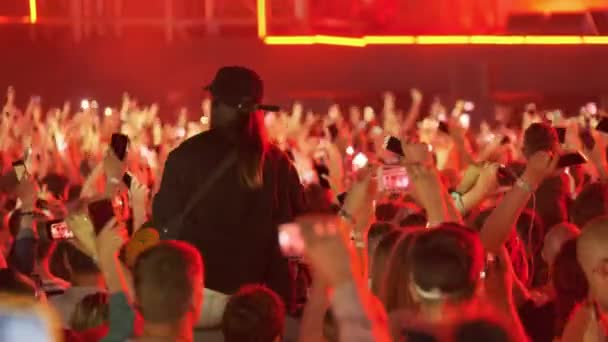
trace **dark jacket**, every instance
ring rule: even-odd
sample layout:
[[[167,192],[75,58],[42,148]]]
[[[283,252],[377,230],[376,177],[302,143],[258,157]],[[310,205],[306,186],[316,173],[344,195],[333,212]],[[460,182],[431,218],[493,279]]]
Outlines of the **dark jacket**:
[[[265,284],[288,302],[291,298],[291,287],[287,260],[282,256],[278,243],[277,225],[292,221],[303,209],[303,193],[297,172],[285,154],[272,145],[267,153],[264,165],[264,184],[260,189],[252,190],[240,184],[236,162],[232,164],[218,179],[186,217],[178,229],[177,238],[191,243],[201,252],[205,269],[205,287],[228,294],[236,292],[242,285],[254,283]],[[212,130],[190,138],[169,154],[160,189],[154,200],[153,209],[154,224],[161,228],[180,214],[205,179],[213,174],[215,169],[235,148],[220,132]]]

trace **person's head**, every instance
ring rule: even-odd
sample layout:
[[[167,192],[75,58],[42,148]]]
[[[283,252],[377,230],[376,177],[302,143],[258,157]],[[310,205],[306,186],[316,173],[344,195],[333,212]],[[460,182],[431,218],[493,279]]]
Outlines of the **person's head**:
[[[541,253],[544,260],[549,266],[553,265],[555,259],[566,241],[576,238],[580,234],[580,230],[575,225],[568,222],[563,222],[550,228],[544,238],[543,248]]]
[[[522,151],[525,158],[528,159],[537,152],[542,151],[555,151],[559,146],[559,142],[557,134],[554,128],[548,124],[544,123],[533,123],[525,130]]]
[[[242,183],[251,188],[260,187],[263,181],[263,165],[267,144],[263,119],[263,113],[257,109],[263,99],[263,80],[253,71],[244,67],[231,66],[221,68],[210,85],[205,88],[212,94],[212,104],[210,121],[212,129],[220,129],[238,146],[239,162],[239,176]]]
[[[285,320],[285,308],[284,304],[277,294],[263,286],[257,285],[249,285],[243,287],[229,299],[224,312],[222,323],[222,330],[225,342],[276,342],[281,341],[283,335]]]
[[[385,287],[386,273],[393,248],[402,235],[403,231],[399,229],[393,229],[393,230],[384,235],[379,241],[374,250],[370,263],[371,292],[380,298],[383,303],[385,298],[384,293]]]
[[[584,226],[578,239],[577,248],[577,254],[578,260],[586,276],[589,286],[590,296],[592,300],[597,302],[604,310],[608,310],[608,281],[608,216],[603,216],[593,220]]]
[[[371,259],[377,246],[382,239],[386,235],[397,228],[393,224],[386,222],[374,222],[370,227],[368,231],[367,237],[368,249],[368,255],[371,264]]]
[[[564,173],[560,173],[546,179],[541,183],[535,194],[535,198],[528,201],[528,208],[533,209],[536,214],[541,220],[544,226],[549,227],[564,221],[568,221],[568,207],[570,200],[570,193],[568,176]]]
[[[402,207],[400,204],[394,201],[387,201],[379,204],[375,208],[375,217],[376,221],[380,221],[389,222],[393,221],[397,216]]]
[[[428,221],[426,216],[422,213],[412,213],[408,215],[407,215],[404,219],[400,221],[399,226],[402,228],[409,228],[422,227],[426,226],[427,221]]]
[[[76,331],[81,331],[97,327],[108,321],[109,317],[109,305],[107,293],[102,292],[98,292],[86,296],[77,304],[70,319],[70,327]]]
[[[590,183],[584,187],[572,204],[570,213],[571,221],[579,227],[583,227],[591,220],[599,216],[603,216],[608,214],[608,185],[600,182]]]
[[[136,302],[140,312],[146,324],[172,326],[179,325],[184,319],[189,318],[194,321],[198,319],[202,305],[203,281],[203,264],[199,252],[189,244],[181,241],[164,241],[142,252],[137,259],[133,273],[133,278]]]
[[[423,306],[433,306],[447,303],[458,304],[466,302],[472,299],[476,293],[484,265],[484,253],[478,233],[460,225],[448,223],[434,229],[424,231],[417,236],[411,248],[411,257],[409,289],[415,302]]]
[[[467,319],[455,325],[453,332],[453,337],[452,341],[457,342],[475,342],[479,341],[492,342],[510,342],[521,341],[515,337],[507,325],[495,318],[489,317],[481,317],[474,319]]]
[[[588,283],[584,273],[577,259],[577,237],[572,238],[563,242],[560,249],[554,258],[551,269],[551,280],[555,293],[555,309],[556,314],[555,331],[555,336],[561,336],[565,326],[572,313],[575,306],[586,298],[588,294]]]
[[[400,309],[415,310],[415,305],[408,287],[410,282],[411,254],[411,250],[413,243],[418,235],[422,233],[422,229],[410,229],[404,232],[399,232],[398,236],[393,236],[394,233],[387,235],[377,248],[373,263],[372,290],[379,298],[389,313]],[[382,262],[383,253],[387,253],[388,257],[385,256],[385,262]]]

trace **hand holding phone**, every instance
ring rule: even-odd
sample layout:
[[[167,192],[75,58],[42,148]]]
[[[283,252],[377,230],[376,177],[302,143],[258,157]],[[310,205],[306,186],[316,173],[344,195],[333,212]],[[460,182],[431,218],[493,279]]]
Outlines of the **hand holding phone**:
[[[111,143],[110,145],[113,152],[120,161],[124,161],[127,154],[127,150],[129,142],[129,138],[125,134],[115,133],[111,137]]]
[[[557,168],[564,168],[572,166],[579,165],[587,163],[587,158],[581,153],[577,151],[577,152],[566,153],[559,156],[559,159],[557,164]]]
[[[393,136],[387,136],[384,141],[384,146],[383,144],[384,149],[402,157],[406,156],[405,155],[402,147],[402,143],[401,140]]]
[[[377,174],[378,182],[378,190],[382,192],[403,192],[407,190],[410,184],[410,180],[405,167],[397,167],[385,166],[378,169],[378,176]]]
[[[50,239],[55,240],[73,239],[75,236],[73,231],[69,227],[65,221],[61,220],[53,220],[46,223],[46,229],[47,235]]]

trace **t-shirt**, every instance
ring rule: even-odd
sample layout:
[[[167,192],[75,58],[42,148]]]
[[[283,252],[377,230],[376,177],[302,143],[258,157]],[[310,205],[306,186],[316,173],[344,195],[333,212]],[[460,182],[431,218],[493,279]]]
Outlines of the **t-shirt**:
[[[177,238],[191,243],[199,250],[204,260],[205,272],[205,287],[223,293],[232,294],[245,284],[258,283],[265,284],[288,302],[292,301],[291,287],[287,259],[283,257],[278,244],[277,225],[292,221],[303,209],[303,192],[297,172],[285,154],[272,144],[266,152],[263,170],[263,186],[253,191],[239,182],[238,163],[232,163],[215,181],[178,228]],[[153,204],[153,221],[161,231],[161,236],[166,235],[162,230],[183,211],[205,180],[215,175],[218,166],[229,156],[234,154],[235,146],[218,130],[212,129],[187,140],[170,153],[166,163],[161,185]]]

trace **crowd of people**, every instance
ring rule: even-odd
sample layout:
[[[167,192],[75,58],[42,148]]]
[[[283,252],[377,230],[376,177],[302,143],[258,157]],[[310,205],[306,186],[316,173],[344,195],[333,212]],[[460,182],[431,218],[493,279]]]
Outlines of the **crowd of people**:
[[[92,100],[45,110],[39,97],[32,97],[24,111],[16,106],[16,90],[9,87],[0,119],[0,208],[4,219],[0,234],[0,341],[460,341],[608,342],[608,167],[602,110],[590,105],[571,115],[530,105],[512,112],[508,120],[483,121],[479,127],[469,127],[473,103],[458,100],[450,110],[436,98],[431,101],[413,88],[410,109],[401,111],[393,94],[385,93],[382,109],[331,106],[326,114],[307,111],[300,102],[281,112],[262,104],[263,82],[253,71],[238,67],[222,68],[207,90],[211,93],[196,113],[180,112],[176,120],[163,120],[156,105],[145,106],[125,93],[120,108],[104,107]],[[115,137],[129,137],[124,154],[116,149]],[[101,204],[111,202],[111,212],[100,222]]]

